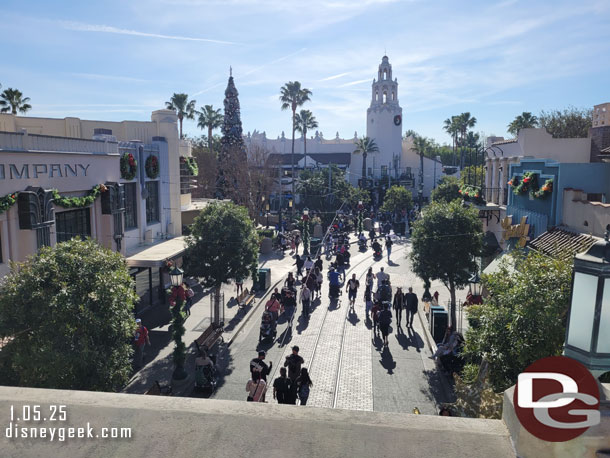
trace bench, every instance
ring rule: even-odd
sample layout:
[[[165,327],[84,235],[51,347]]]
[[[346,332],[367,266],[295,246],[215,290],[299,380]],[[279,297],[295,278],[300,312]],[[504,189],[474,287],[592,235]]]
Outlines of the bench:
[[[145,392],[145,395],[155,395],[159,396],[163,395],[170,396],[172,395],[172,389],[171,385],[165,386],[161,386],[158,381],[155,381],[153,385]]]
[[[218,339],[222,339],[222,336],[224,323],[215,324],[213,323],[202,333],[203,334],[194,341],[199,351],[203,347],[209,349],[215,344]]]
[[[253,293],[249,292],[247,288],[241,293],[241,294],[237,296],[236,300],[240,308],[244,308],[251,304],[254,298],[255,297]]]

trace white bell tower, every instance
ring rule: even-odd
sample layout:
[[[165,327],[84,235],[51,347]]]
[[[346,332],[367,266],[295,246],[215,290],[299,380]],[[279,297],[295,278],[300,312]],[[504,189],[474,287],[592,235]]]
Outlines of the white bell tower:
[[[399,105],[398,98],[398,86],[397,79],[392,80],[392,67],[387,56],[383,56],[378,72],[378,78],[373,80],[372,87],[372,98],[370,106],[367,110],[367,136],[374,140],[379,149],[379,153],[368,154],[366,167],[372,171],[374,178],[381,178],[383,174],[390,173],[394,174],[395,161],[394,157],[401,157],[402,147],[402,109]]]

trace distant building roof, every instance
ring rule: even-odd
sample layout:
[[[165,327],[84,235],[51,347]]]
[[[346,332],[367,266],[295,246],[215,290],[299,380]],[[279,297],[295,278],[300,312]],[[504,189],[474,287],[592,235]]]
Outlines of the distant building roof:
[[[517,139],[508,139],[510,140],[506,140],[494,142],[493,141],[492,146],[495,145],[507,144],[512,143],[517,143]]]
[[[573,232],[557,227],[545,232],[528,243],[528,247],[545,254],[556,258],[565,259],[570,259],[575,255],[589,249],[599,239],[593,236]]]
[[[351,160],[351,153],[308,153],[307,156],[317,162],[324,164],[333,164],[350,166]],[[283,165],[291,165],[292,163],[291,154],[272,153],[268,157],[268,161],[272,164],[276,164],[280,163]],[[305,156],[302,154],[294,154],[294,161],[295,165]]]

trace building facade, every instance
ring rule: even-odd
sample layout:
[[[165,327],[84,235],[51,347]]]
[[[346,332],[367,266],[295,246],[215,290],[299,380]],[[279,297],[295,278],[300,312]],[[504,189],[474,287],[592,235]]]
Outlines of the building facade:
[[[178,138],[177,115],[171,110],[159,110],[152,113],[150,122],[114,122],[81,120],[77,118],[51,119],[0,114],[0,199],[11,204],[2,208],[0,216],[0,275],[7,274],[9,261],[21,262],[44,246],[52,246],[77,236],[95,238],[101,245],[125,255],[140,297],[146,296],[139,308],[164,298],[164,287],[168,280],[164,269],[165,259],[179,259],[184,249],[181,208],[189,206],[190,194],[181,192],[180,156],[190,156],[190,145]]]
[[[420,157],[413,149],[412,138],[403,139],[403,126],[402,109],[399,104],[397,78],[392,79],[392,67],[387,56],[383,57],[378,69],[377,77],[373,79],[371,91],[371,101],[366,114],[367,136],[373,139],[379,148],[379,152],[368,154],[366,166],[367,178],[370,178],[380,186],[391,178],[397,179],[404,178],[401,182],[416,196],[419,184]],[[362,155],[355,152],[358,132],[351,138],[340,138],[338,131],[334,138],[325,138],[322,132],[317,131],[307,141],[303,136],[295,139],[295,179],[298,179],[298,173],[306,167],[311,168],[316,161],[323,165],[332,163],[345,170],[348,181],[355,186],[362,177]],[[244,136],[245,144],[251,153],[256,147],[271,155],[289,155],[284,161],[273,161],[277,164],[282,163],[284,168],[291,163],[291,139],[286,137],[284,132],[275,139],[268,138],[265,132],[255,131]],[[427,200],[443,173],[441,162],[424,157],[424,196]],[[289,175],[282,173],[283,198],[288,200],[291,179]],[[322,159],[322,155],[329,155],[329,160]],[[308,156],[305,160],[305,149]],[[333,162],[339,158],[341,162]]]

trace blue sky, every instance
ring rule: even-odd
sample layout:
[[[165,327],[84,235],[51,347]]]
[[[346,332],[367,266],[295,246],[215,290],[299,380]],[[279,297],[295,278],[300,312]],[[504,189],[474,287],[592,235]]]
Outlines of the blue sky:
[[[287,81],[298,80],[313,92],[312,101],[305,106],[314,113],[325,137],[363,135],[372,82],[385,49],[399,83],[399,100],[403,109],[404,127],[443,142],[451,141],[442,129],[443,119],[467,110],[478,119],[477,132],[506,136],[506,126],[517,114],[570,106],[587,108],[610,101],[610,2],[603,0],[561,1],[509,0],[505,1],[323,0],[106,0],[101,2],[4,0],[0,5],[3,28],[0,43],[4,59],[0,69],[0,85],[22,89],[34,108],[28,115],[111,120],[149,120],[151,110],[162,108],[173,92],[187,92],[201,106],[208,103],[221,108],[230,65],[240,94],[244,131],[263,130],[271,137],[290,132],[290,113],[279,110],[278,89]],[[194,121],[185,121],[185,133],[199,135]]]

